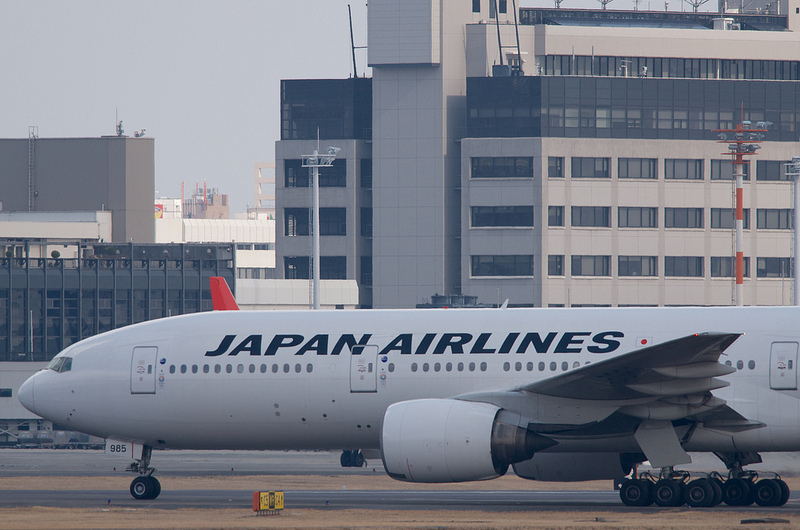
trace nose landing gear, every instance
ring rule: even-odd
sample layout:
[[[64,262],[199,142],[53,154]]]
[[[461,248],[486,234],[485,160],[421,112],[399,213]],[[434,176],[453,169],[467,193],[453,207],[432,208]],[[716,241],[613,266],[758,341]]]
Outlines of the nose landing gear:
[[[160,482],[152,475],[157,469],[149,467],[152,450],[151,446],[143,446],[141,459],[135,461],[126,469],[128,471],[140,474],[132,482],[130,486],[130,492],[133,497],[138,500],[151,500],[157,498],[161,491],[161,487]]]

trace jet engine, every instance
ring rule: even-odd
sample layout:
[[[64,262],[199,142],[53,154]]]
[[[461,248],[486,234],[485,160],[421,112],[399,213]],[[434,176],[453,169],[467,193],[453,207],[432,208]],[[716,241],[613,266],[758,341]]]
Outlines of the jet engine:
[[[441,483],[491,479],[503,475],[511,464],[531,458],[536,450],[552,446],[555,442],[531,432],[519,425],[521,417],[491,404],[447,399],[422,399],[397,403],[390,406],[384,416],[381,437],[381,447],[385,470],[395,479],[413,482]]]
[[[560,482],[565,482],[610,479],[619,479],[629,474],[637,460],[630,455],[617,453],[538,453],[531,459],[514,464],[514,472],[520,477],[532,480]]]

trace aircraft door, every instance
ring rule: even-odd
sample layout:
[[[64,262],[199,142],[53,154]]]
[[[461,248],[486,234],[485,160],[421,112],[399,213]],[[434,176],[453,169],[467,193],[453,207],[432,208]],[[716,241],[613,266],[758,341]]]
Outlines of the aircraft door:
[[[353,347],[351,353],[350,376],[351,392],[377,392],[377,359],[378,351],[377,346],[371,345],[362,346],[358,345]]]
[[[132,394],[154,394],[156,386],[156,365],[158,352],[158,348],[154,346],[148,346],[146,347],[136,347],[133,349],[131,365],[131,379],[130,381]]]
[[[770,365],[770,386],[772,389],[785,390],[797,390],[797,376],[798,342],[773,342],[771,346]]]

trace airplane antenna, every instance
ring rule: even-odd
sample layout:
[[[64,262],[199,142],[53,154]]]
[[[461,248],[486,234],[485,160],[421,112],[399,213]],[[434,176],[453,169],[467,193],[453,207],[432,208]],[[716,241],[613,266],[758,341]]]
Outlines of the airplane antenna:
[[[507,308],[509,303],[509,299],[505,299],[505,301],[501,304],[500,308],[502,309],[506,309]]]

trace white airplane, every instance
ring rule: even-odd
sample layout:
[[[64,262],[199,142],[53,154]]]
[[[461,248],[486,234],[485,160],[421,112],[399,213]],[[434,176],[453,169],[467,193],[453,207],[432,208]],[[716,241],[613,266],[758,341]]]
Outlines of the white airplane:
[[[154,499],[161,490],[150,466],[152,448],[197,449],[346,449],[380,450],[387,473],[399,481],[440,483],[491,479],[503,475],[511,464],[521,478],[551,481],[622,479],[621,498],[626,505],[707,506],[718,504],[779,506],[787,501],[790,491],[781,477],[744,470],[744,466],[761,461],[759,452],[800,451],[800,398],[797,382],[800,307],[753,307],[747,308],[487,309],[319,311],[224,311],[186,315],[145,322],[91,337],[67,348],[21,386],[18,396],[23,406],[42,417],[80,432],[144,446],[129,469],[138,473],[130,488],[135,499]],[[716,453],[729,472],[691,477],[674,467],[692,461],[687,451]],[[655,471],[639,473],[636,465],[648,459]]]

